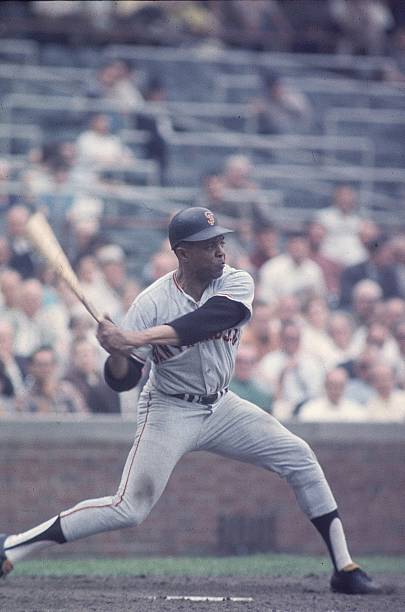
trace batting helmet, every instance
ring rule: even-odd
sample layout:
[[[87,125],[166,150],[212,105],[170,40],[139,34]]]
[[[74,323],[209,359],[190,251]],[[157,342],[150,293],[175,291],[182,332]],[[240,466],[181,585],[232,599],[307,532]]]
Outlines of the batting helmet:
[[[219,226],[215,216],[209,209],[202,207],[191,207],[178,212],[172,219],[169,225],[169,239],[172,250],[174,249],[182,242],[196,242],[210,239],[233,231],[233,230]]]

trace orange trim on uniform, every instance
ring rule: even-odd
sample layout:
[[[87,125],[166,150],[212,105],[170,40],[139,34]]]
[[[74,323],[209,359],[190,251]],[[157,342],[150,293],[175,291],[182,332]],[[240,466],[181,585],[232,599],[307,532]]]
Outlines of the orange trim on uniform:
[[[130,475],[139,445],[147,424],[149,414],[149,410],[151,402],[151,394],[149,391],[149,394],[147,406],[147,410],[143,427],[138,439],[138,442],[134,452],[128,472],[127,478],[124,487],[123,491],[118,502],[113,506],[116,507],[121,503],[126,492],[127,487],[129,480]]]
[[[109,507],[116,507],[122,503],[127,487],[129,479],[135,458],[136,454],[138,450],[141,439],[146,427],[148,419],[150,405],[151,401],[150,394],[149,392],[149,397],[147,405],[147,410],[143,427],[139,436],[137,444],[135,448],[128,472],[127,478],[124,485],[124,489],[119,499],[116,503],[86,506],[69,511],[60,513],[60,517],[63,518],[70,516],[75,513],[83,510],[104,508]]]
[[[175,284],[179,291],[182,291],[180,292],[184,293],[183,289],[181,287],[178,282],[176,275],[176,272],[173,272],[173,280]]]

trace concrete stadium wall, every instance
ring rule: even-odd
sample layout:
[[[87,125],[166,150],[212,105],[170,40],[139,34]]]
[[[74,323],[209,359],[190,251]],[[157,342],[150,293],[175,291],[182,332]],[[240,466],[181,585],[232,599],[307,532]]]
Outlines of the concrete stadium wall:
[[[144,523],[138,528],[99,535],[64,546],[57,546],[43,552],[44,556],[99,555],[215,554],[264,550],[291,552],[322,553],[324,548],[318,534],[298,509],[295,499],[285,482],[264,470],[201,452],[186,455],[176,468],[162,497]],[[117,420],[113,417],[95,420],[52,422],[45,421],[1,422],[0,430],[0,531],[15,532],[27,529],[83,499],[113,494],[118,486],[120,475],[135,427],[134,422]],[[295,424],[291,428],[309,442],[317,454],[337,498],[353,553],[405,553],[405,425],[388,424],[374,425],[327,425]]]

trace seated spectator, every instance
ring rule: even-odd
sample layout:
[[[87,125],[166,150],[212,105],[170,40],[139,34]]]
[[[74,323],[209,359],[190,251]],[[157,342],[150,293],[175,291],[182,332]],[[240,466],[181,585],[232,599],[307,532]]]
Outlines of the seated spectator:
[[[345,388],[348,376],[344,368],[335,368],[327,373],[325,377],[324,390],[321,396],[308,401],[300,409],[298,415],[300,421],[325,422],[349,422],[364,421],[368,418],[364,407],[352,400],[345,397]]]
[[[229,388],[236,393],[242,398],[255,404],[267,412],[271,412],[272,408],[272,398],[271,394],[263,392],[257,385],[254,379],[254,371],[258,361],[258,354],[254,345],[250,344],[242,343],[237,353],[235,365],[235,371]]]
[[[280,296],[292,295],[303,301],[313,296],[325,296],[326,288],[322,271],[318,265],[309,258],[309,252],[308,241],[304,235],[299,233],[289,235],[287,243],[287,252],[279,255],[264,264],[259,271],[258,295],[260,299],[270,304],[275,302]]]
[[[387,50],[387,35],[394,25],[393,15],[387,3],[382,0],[370,0],[350,2],[346,0],[329,0],[331,16],[339,30],[339,41],[337,47],[337,52],[342,54],[365,55],[384,55]]]
[[[302,329],[302,347],[305,352],[322,361],[328,369],[336,364],[336,350],[328,332],[328,325],[330,317],[330,312],[325,298],[314,297],[307,302],[302,309],[304,317]]]
[[[281,3],[274,0],[255,0],[255,2],[241,2],[237,0],[224,0],[220,2],[212,2],[212,9],[217,13],[222,25],[222,34],[226,41],[234,45],[255,50],[289,51],[293,32],[292,27]]]
[[[371,372],[374,366],[378,363],[379,357],[379,353],[377,347],[367,347],[362,351],[358,357],[343,364],[342,364],[349,373],[350,378],[346,386],[345,395],[348,399],[352,400],[362,405],[366,405],[368,401],[374,394],[374,390],[371,384]]]
[[[287,86],[279,75],[267,72],[262,75],[262,90],[261,97],[257,100],[253,102],[252,107],[256,116],[257,130],[258,134],[268,134],[305,133],[309,132],[313,121],[313,111],[309,99],[301,92],[291,86]]]
[[[21,275],[15,270],[10,268],[11,269],[6,269],[0,273],[0,297],[1,303],[0,310],[0,314],[3,320],[7,320],[12,326],[14,331],[16,333],[21,323],[22,315],[20,311],[20,306],[22,283]]]
[[[277,229],[274,224],[269,221],[265,221],[255,224],[253,227],[253,237],[252,241],[253,249],[249,256],[250,262],[253,266],[255,271],[258,271],[264,263],[276,257],[279,253],[279,234]]]
[[[405,419],[405,391],[401,390],[397,387],[393,370],[390,366],[383,363],[378,363],[371,369],[371,382],[375,392],[375,396],[371,397],[366,406],[368,416],[368,420],[376,422],[403,422]]]
[[[367,326],[376,318],[378,306],[381,304],[382,290],[378,284],[371,280],[362,280],[355,285],[352,292],[352,306],[351,310],[357,327],[363,326]],[[356,335],[359,334],[357,330]]]
[[[126,113],[138,109],[143,106],[144,99],[140,89],[137,83],[137,70],[127,62],[122,60],[114,60],[101,68],[97,75],[97,82],[90,88],[88,93],[90,97],[95,97],[112,101],[118,104],[120,111]]]
[[[278,322],[273,317],[273,313],[272,309],[268,304],[259,301],[255,301],[252,316],[248,323],[244,328],[242,332],[243,340],[245,344],[250,344],[254,345],[257,355],[258,360],[268,353],[279,348],[279,327]]]
[[[93,344],[85,339],[74,341],[71,353],[71,366],[65,375],[65,379],[70,382],[80,393],[91,413],[120,413],[120,399],[118,393],[114,392],[105,382],[100,370],[98,358],[98,350]]]
[[[167,177],[166,175],[169,158],[169,152],[165,136],[173,131],[172,117],[164,112],[154,115],[148,112],[149,102],[162,105],[164,104],[167,98],[167,91],[165,86],[159,77],[152,77],[148,82],[147,86],[144,92],[144,102],[143,111],[137,112],[136,125],[136,129],[148,132],[149,136],[144,148],[146,157],[156,161],[159,166],[160,174],[160,183],[165,186]]]
[[[9,267],[13,268],[25,279],[35,276],[35,259],[31,245],[26,236],[26,224],[30,215],[29,209],[21,205],[16,205],[8,210],[6,217],[6,227],[11,253],[9,263]]]
[[[361,219],[356,212],[357,202],[357,194],[351,186],[347,185],[340,185],[335,189],[331,205],[323,209],[314,218],[326,228],[326,235],[322,247],[322,254],[329,259],[335,262],[343,267],[359,263],[365,259],[366,254],[358,235],[361,223]]]
[[[301,328],[303,324],[303,319],[301,313],[301,305],[300,301],[297,296],[291,295],[286,295],[279,298],[275,304],[275,310],[274,310],[276,318],[279,320],[281,325],[287,324],[291,321],[297,323]]]
[[[229,209],[226,202],[225,191],[225,187],[219,171],[214,170],[207,173],[202,177],[201,188],[193,204],[195,206],[201,206],[209,209],[217,215],[225,215],[234,214],[234,205],[233,203]]]
[[[405,315],[402,320],[398,322],[393,331],[394,338],[396,340],[400,355],[400,359],[397,368],[397,372],[396,372],[399,385],[402,389],[405,389]]]
[[[169,273],[177,268],[177,261],[174,253],[166,248],[163,244],[159,251],[153,254],[143,271],[143,277],[148,284]]]
[[[58,366],[55,353],[51,347],[43,346],[35,350],[30,357],[29,375],[27,379],[26,390],[23,394],[19,403],[20,410],[24,413],[32,413],[44,415],[50,415],[73,414],[84,415],[88,413],[88,409],[83,398],[73,384],[62,379],[58,372]]]
[[[66,251],[71,261],[76,261],[85,255],[94,255],[98,248],[105,244],[101,229],[99,219],[92,217],[86,219],[78,218],[70,219],[70,230],[67,239],[68,244],[66,248]]]
[[[44,306],[44,290],[42,284],[36,279],[30,279],[25,281],[22,285],[18,324],[15,333],[15,345],[14,349],[16,354],[27,357],[35,350],[44,343],[52,346],[62,355],[66,355],[68,318],[63,304],[55,304]]]
[[[16,406],[15,401],[15,393],[13,385],[10,379],[5,370],[3,363],[0,360],[0,418],[7,416],[14,415]]]
[[[127,161],[134,161],[134,157],[132,153],[123,143],[120,139],[111,132],[110,121],[107,115],[99,114],[93,117],[87,130],[81,133],[76,143],[77,151],[77,165],[82,168],[95,170],[100,169],[104,166],[111,166],[119,168],[121,164]]]
[[[392,298],[385,301],[383,305],[383,309],[381,313],[381,318],[380,322],[384,323],[389,329],[392,334],[397,326],[401,321],[405,319],[405,299],[397,298]]]
[[[99,265],[96,256],[92,254],[88,254],[80,257],[75,264],[75,270],[80,283],[86,296],[89,300],[99,310],[101,310],[107,306],[109,306],[109,299],[112,293],[107,288]]]
[[[132,278],[126,281],[124,288],[123,293],[121,297],[121,301],[123,310],[126,314],[133,302],[140,292],[141,292],[142,288],[138,280]]]
[[[5,270],[10,268],[9,261],[10,263],[11,253],[10,246],[8,240],[5,236],[0,236],[0,273]]]
[[[0,319],[0,363],[3,373],[9,380],[13,391],[9,394],[14,397],[22,392],[24,388],[24,380],[26,376],[28,366],[27,359],[19,355],[14,353],[14,330],[11,324],[7,321],[3,319]]]
[[[384,299],[395,297],[399,295],[399,289],[394,266],[386,261],[386,256],[385,251],[388,243],[387,239],[380,234],[376,234],[375,236],[364,243],[367,255],[363,262],[345,268],[342,273],[341,280],[341,286],[340,307],[347,308],[350,304],[353,287],[360,281],[365,279],[369,279],[377,283],[382,288],[382,295]]]
[[[344,312],[337,311],[331,314],[328,325],[328,333],[333,345],[335,353],[335,365],[342,364],[352,359],[354,354],[353,347],[354,322],[351,316]]]
[[[251,162],[247,156],[243,155],[232,155],[226,160],[224,172],[222,178],[224,189],[233,191],[240,190],[257,190],[257,184],[252,178],[253,167]]]
[[[389,329],[386,325],[377,321],[373,321],[369,326],[365,338],[365,347],[370,346],[374,346],[379,352],[379,358],[383,363],[391,365],[391,367],[395,368],[397,364],[401,359],[398,346]]]
[[[340,290],[340,280],[342,267],[335,261],[323,254],[322,249],[326,234],[326,229],[320,222],[313,220],[307,226],[306,231],[309,247],[309,257],[319,266],[322,271],[327,289],[328,295],[328,301],[331,306],[336,306],[339,300]]]
[[[391,242],[393,253],[394,265],[396,277],[396,281],[398,286],[398,294],[401,298],[405,300],[405,233],[395,236]]]
[[[123,319],[125,313],[123,309],[122,299],[128,279],[126,272],[126,257],[124,252],[119,245],[110,244],[103,246],[97,250],[97,259],[101,272],[105,290],[106,299],[105,304],[109,314],[113,320],[117,323]]]
[[[269,353],[259,362],[255,379],[258,386],[264,391],[272,394],[274,399],[273,412],[277,419],[290,419],[300,408],[302,404],[320,394],[325,370],[322,363],[303,351],[301,343],[301,333],[299,325],[293,322],[288,322],[281,328],[281,346],[279,350]]]

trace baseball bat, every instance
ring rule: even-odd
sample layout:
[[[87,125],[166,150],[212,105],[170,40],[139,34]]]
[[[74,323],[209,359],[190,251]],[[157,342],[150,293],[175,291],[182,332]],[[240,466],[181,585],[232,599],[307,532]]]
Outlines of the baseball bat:
[[[100,323],[103,317],[86,297],[78,279],[69,261],[51,227],[45,217],[41,212],[35,212],[29,219],[26,226],[26,234],[35,248],[51,267],[66,283],[96,322]]]

